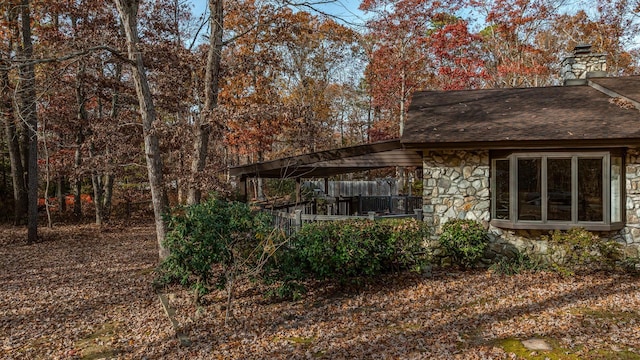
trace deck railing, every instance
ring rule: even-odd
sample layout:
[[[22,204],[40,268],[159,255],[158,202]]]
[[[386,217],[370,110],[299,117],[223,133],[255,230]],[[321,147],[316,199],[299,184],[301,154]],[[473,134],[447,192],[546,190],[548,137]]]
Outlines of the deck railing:
[[[292,213],[282,212],[284,211],[262,210],[272,215],[274,227],[283,231],[288,236],[289,236],[300,230],[303,224],[320,221],[339,221],[353,219],[366,219],[373,220],[393,218],[415,218],[422,222],[422,209],[415,209],[413,214],[399,214],[377,215],[372,211],[365,215],[354,216],[340,215],[328,215],[306,214],[301,210],[296,210]]]
[[[414,209],[422,209],[423,197],[411,196],[393,195],[395,196],[365,196],[316,198],[311,200],[296,203],[276,205],[263,205],[263,209],[292,213],[296,210],[302,210],[304,214],[314,214],[322,212],[328,215],[365,215],[372,211],[379,214],[391,215],[392,214],[407,214],[412,215]]]
[[[354,206],[356,212],[362,214],[371,211],[390,214],[411,214],[414,209],[422,209],[422,197],[397,195],[395,196],[359,196],[353,198],[357,207]]]

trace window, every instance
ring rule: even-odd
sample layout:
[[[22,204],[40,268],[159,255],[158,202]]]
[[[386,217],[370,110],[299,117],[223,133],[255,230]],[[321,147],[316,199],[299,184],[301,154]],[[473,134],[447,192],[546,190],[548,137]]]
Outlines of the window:
[[[566,229],[578,226],[591,230],[614,230],[622,227],[623,209],[623,164],[621,152],[557,152],[492,154],[492,222],[495,226],[520,229]]]

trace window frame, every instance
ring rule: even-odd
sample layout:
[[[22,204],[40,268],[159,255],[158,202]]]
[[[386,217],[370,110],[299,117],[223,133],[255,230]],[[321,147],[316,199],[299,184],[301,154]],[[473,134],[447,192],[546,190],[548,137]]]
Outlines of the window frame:
[[[608,150],[595,150],[591,151],[581,150],[531,151],[495,152],[491,154],[490,188],[491,194],[491,225],[501,228],[536,230],[566,230],[576,227],[580,227],[593,231],[609,231],[618,230],[624,227],[625,211],[625,158],[623,149],[612,149]],[[603,221],[579,221],[578,210],[578,159],[602,159],[602,185]],[[571,158],[571,221],[557,220],[548,220],[548,195],[547,162],[549,158],[564,159]],[[541,159],[541,168],[540,172],[541,182],[540,198],[541,202],[541,220],[518,220],[518,159]],[[496,215],[496,161],[507,160],[509,165],[508,197],[509,211],[509,219],[498,219]],[[619,206],[620,216],[620,221],[611,221],[612,213],[612,179],[611,175],[612,157],[621,157],[620,177],[621,177]]]

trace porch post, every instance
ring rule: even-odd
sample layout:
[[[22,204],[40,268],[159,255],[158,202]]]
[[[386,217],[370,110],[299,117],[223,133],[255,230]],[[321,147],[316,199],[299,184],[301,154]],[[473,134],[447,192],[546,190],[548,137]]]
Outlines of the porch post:
[[[246,203],[248,201],[247,192],[247,177],[245,176],[241,176],[237,185],[238,199],[241,201]]]
[[[300,177],[296,177],[296,203],[300,203],[301,201],[301,179]]]
[[[295,210],[294,215],[295,213],[294,222],[294,226],[296,234],[301,228],[302,226],[302,210]]]
[[[422,209],[414,209],[415,216],[418,221],[423,221]]]

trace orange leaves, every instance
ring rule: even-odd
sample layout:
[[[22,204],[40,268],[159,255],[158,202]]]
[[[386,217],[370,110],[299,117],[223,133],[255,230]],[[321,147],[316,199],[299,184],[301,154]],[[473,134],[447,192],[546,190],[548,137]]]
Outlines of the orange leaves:
[[[227,109],[230,116],[224,121],[227,125],[226,142],[241,154],[255,154],[266,159],[272,156],[314,149],[314,143],[331,138],[337,116],[334,104],[341,99],[339,93],[332,90],[339,85],[334,79],[335,73],[349,61],[349,50],[356,40],[356,33],[330,19],[321,18],[308,13],[249,0],[242,3],[247,6],[232,6],[224,20],[229,33],[242,33],[248,30],[247,34],[238,38],[226,48],[223,57],[225,74],[219,104]]]
[[[466,21],[454,18],[444,23],[425,40],[434,53],[433,63],[438,75],[434,77],[432,86],[444,90],[456,90],[478,88],[483,87],[488,76],[485,69],[485,63],[481,49],[481,37],[470,32]]]

